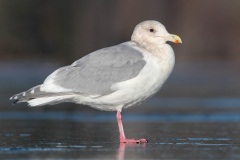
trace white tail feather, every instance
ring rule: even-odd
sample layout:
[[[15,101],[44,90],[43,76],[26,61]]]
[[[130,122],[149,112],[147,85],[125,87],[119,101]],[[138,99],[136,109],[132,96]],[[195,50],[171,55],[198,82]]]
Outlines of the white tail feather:
[[[69,101],[70,103],[71,99],[72,101],[73,95],[66,95],[68,96],[64,95],[66,96],[61,96],[49,97],[45,97],[33,99],[28,101],[28,104],[33,107],[38,106],[40,106],[48,104],[54,104],[62,102],[64,100],[65,102]]]

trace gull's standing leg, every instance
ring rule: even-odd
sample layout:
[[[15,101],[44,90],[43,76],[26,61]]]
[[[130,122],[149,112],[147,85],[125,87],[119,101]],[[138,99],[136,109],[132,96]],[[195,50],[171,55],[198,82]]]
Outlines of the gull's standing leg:
[[[138,139],[140,140],[132,139],[127,139],[125,136],[125,135],[122,122],[122,116],[120,111],[117,111],[116,117],[117,119],[119,129],[120,137],[119,136],[120,140],[120,143],[145,143],[149,142],[145,139]]]

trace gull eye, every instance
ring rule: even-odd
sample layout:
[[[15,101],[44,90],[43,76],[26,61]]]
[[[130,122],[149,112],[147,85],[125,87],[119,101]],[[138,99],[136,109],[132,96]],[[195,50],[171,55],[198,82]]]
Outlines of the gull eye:
[[[155,32],[155,30],[151,28],[149,31],[151,32]]]

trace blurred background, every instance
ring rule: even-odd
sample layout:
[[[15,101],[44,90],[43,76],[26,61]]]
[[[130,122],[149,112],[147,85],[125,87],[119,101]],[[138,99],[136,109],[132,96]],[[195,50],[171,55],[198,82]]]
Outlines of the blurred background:
[[[240,1],[238,0],[164,0],[103,0],[99,1],[89,0],[43,0],[39,1],[25,0],[0,0],[0,102],[4,105],[1,105],[0,110],[16,110],[12,108],[9,109],[10,104],[9,97],[13,94],[20,92],[43,82],[47,75],[48,75],[60,66],[68,65],[85,55],[98,49],[118,44],[130,40],[131,35],[135,25],[145,20],[156,20],[164,24],[169,32],[178,35],[182,38],[183,44],[179,45],[170,43],[174,50],[176,55],[176,64],[173,72],[163,88],[155,97],[182,97],[205,98],[209,97],[224,98],[228,97],[239,98],[240,94],[239,76],[240,62]]]

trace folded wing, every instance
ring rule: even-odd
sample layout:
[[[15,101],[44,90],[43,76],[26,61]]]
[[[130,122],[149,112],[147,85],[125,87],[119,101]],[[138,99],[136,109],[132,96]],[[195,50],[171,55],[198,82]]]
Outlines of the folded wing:
[[[115,91],[110,88],[113,84],[131,79],[137,76],[144,66],[145,62],[143,59],[143,54],[126,44],[121,44],[119,45],[102,49],[94,52],[76,61],[70,66],[63,67],[57,70],[52,74],[44,81],[43,88],[44,91],[51,92],[51,85],[54,86],[52,91],[57,92],[72,92],[85,95],[96,95],[100,96],[109,94]]]

